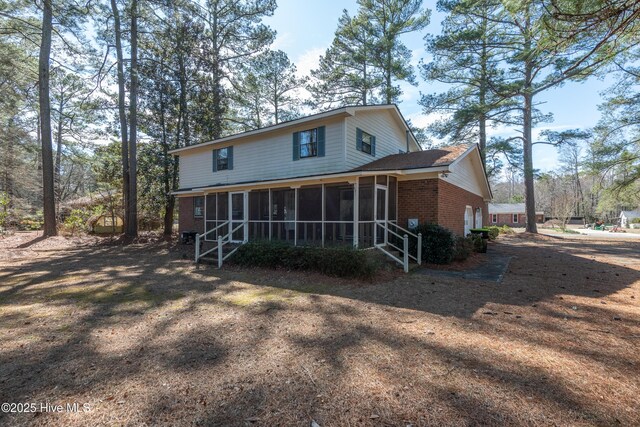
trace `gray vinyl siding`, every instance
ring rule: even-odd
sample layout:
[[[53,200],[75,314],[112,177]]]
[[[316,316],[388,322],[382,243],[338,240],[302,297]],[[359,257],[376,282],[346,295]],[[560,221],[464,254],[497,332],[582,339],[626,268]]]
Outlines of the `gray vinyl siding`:
[[[227,144],[221,143],[180,153],[180,188],[193,188],[233,183],[274,179],[328,173],[341,172],[345,170],[344,132],[344,118],[304,124],[273,132],[235,140]],[[325,125],[325,156],[308,158],[293,161],[292,148],[294,132],[315,128]],[[212,172],[212,149],[223,148],[230,145],[234,146],[233,161],[233,170]]]
[[[346,125],[346,169],[352,169],[391,154],[398,154],[400,150],[406,151],[406,134],[403,127],[389,110],[373,110],[371,111],[359,111],[353,116],[345,119]],[[376,137],[376,153],[375,157],[356,149],[356,129],[359,128],[368,133]]]

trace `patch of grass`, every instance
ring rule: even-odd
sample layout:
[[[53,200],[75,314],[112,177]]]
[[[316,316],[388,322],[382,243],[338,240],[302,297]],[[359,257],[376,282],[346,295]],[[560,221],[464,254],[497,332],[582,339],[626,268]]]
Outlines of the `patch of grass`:
[[[235,291],[221,298],[224,301],[240,307],[245,307],[261,303],[270,302],[286,303],[300,295],[299,293],[291,290],[276,288],[256,288],[252,287]]]
[[[175,299],[183,297],[183,294],[176,293],[172,293],[169,298],[167,294],[158,294],[153,292],[141,285],[137,286],[100,286],[91,285],[87,286],[72,286],[59,290],[51,292],[47,297],[51,300],[73,300],[81,303],[92,304],[111,304],[144,303],[151,305],[155,305],[167,299]]]
[[[552,230],[563,233],[568,234],[580,234],[580,233],[572,229],[564,228],[566,229],[558,228],[552,228]]]

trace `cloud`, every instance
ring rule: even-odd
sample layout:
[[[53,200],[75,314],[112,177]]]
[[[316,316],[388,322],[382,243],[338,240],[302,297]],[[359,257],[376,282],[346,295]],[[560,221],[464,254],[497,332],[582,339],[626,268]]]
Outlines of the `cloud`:
[[[447,118],[448,115],[443,113],[432,113],[428,115],[423,114],[419,113],[413,113],[406,116],[408,120],[410,120],[413,125],[419,127],[426,127],[435,122],[442,119]]]
[[[316,48],[312,48],[306,51],[297,57],[295,61],[294,60],[297,70],[297,74],[300,76],[309,76],[312,69],[316,69],[318,67],[320,55],[324,54],[327,48],[317,47]]]
[[[285,51],[292,47],[294,43],[294,38],[292,33],[288,32],[278,33],[274,41],[270,47],[273,50],[281,50]]]

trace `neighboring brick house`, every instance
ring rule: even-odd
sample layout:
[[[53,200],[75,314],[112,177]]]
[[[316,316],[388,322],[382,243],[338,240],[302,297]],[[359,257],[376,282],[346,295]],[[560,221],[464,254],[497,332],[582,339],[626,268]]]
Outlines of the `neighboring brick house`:
[[[181,232],[194,231],[204,235],[205,240],[214,241],[221,235],[225,241],[242,242],[254,239],[277,239],[305,245],[349,244],[358,247],[383,247],[418,223],[438,223],[461,235],[467,234],[471,228],[489,224],[487,203],[491,198],[491,192],[477,145],[446,147],[422,151],[396,105],[346,107],[172,151],[180,160],[180,189],[173,193],[179,198],[179,228]]]
[[[495,225],[500,226],[507,225],[511,227],[526,227],[526,210],[525,203],[489,203],[488,205],[489,217],[490,215],[489,221],[490,225]],[[544,223],[544,211],[536,211],[536,223]]]

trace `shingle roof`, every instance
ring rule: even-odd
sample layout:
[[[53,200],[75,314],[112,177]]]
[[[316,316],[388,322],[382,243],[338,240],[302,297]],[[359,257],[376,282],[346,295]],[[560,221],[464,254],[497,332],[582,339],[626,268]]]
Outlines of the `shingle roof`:
[[[526,214],[526,207],[525,203],[489,203],[488,206],[489,214]],[[536,215],[543,215],[545,211],[535,211]]]
[[[351,171],[369,171],[396,170],[417,169],[444,166],[448,166],[469,149],[469,145],[459,145],[414,152],[397,154],[390,155],[353,169]]]
[[[632,219],[640,217],[640,211],[636,210],[632,211],[621,211],[621,217],[624,213],[624,216],[630,219]]]

